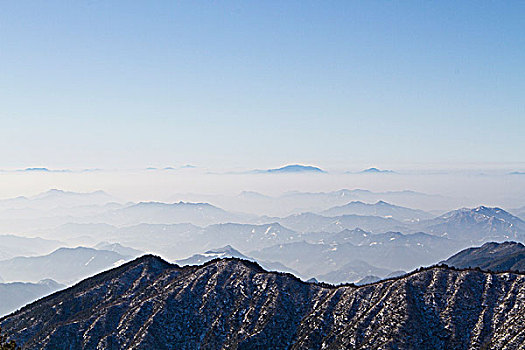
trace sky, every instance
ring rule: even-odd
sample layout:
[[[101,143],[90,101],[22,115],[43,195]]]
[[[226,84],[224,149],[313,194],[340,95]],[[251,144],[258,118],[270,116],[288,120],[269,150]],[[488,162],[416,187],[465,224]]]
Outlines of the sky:
[[[0,169],[42,166],[52,168],[135,168],[191,164],[212,168],[266,168],[292,163],[312,164],[327,168],[426,166],[430,164],[510,164],[524,170],[525,127],[525,1],[391,1],[27,1],[0,1]]]

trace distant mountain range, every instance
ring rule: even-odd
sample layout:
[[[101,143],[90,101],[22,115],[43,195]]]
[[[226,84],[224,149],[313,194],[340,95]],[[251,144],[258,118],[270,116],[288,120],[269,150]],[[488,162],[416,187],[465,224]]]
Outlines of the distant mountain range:
[[[331,217],[335,216],[350,215],[381,216],[379,217],[391,218],[400,221],[406,221],[413,222],[432,218],[434,216],[421,210],[412,209],[391,204],[383,201],[379,201],[373,204],[370,204],[359,201],[352,201],[345,205],[333,207],[321,212],[322,215]]]
[[[473,243],[492,241],[502,241],[513,240],[524,241],[525,237],[525,222],[519,218],[511,214],[500,208],[493,208],[481,206],[473,209],[465,208],[449,212],[437,218],[423,222],[422,230],[431,234],[444,236],[455,240],[466,241]]]
[[[191,265],[200,265],[208,262],[215,259],[234,258],[256,262],[260,264],[263,268],[269,271],[287,272],[299,277],[302,276],[298,272],[283,265],[277,262],[256,261],[256,260],[245,255],[241,253],[228,244],[227,246],[220,248],[207,251],[201,254],[196,254],[188,258],[176,261],[176,263],[182,266]]]
[[[369,275],[374,275],[384,279],[394,271],[409,270],[425,264],[430,265],[450,256],[465,246],[445,238],[429,235],[424,233],[404,234],[393,232],[374,234],[360,229],[346,230],[334,233],[324,232],[304,234],[298,234],[292,231],[271,233],[274,226],[261,226],[229,224],[209,227],[203,238],[201,246],[205,247],[212,243],[228,242],[232,244],[240,244],[248,254],[243,254],[229,246],[218,249],[211,249],[177,261],[181,265],[194,265],[204,263],[216,258],[232,257],[255,261],[268,270],[290,272],[302,278],[315,278],[320,281],[337,284],[355,282]],[[219,236],[224,233],[231,236]],[[257,246],[262,247],[252,251]]]
[[[336,280],[333,276],[343,276],[353,271],[344,271],[344,266],[355,260],[361,260],[374,267],[386,269],[390,272],[396,270],[410,270],[423,265],[430,265],[446,258],[466,246],[445,238],[419,233],[406,235],[393,232],[381,234],[371,234],[361,230],[347,230],[337,233],[317,233],[304,235],[301,241],[276,245],[261,249],[248,252],[248,255],[258,260],[277,261],[299,272],[306,277],[314,277],[323,282],[322,277],[331,272],[338,272],[331,276],[330,282],[335,283],[350,282],[346,279]],[[355,270],[355,279],[359,279],[371,273]]]
[[[318,213],[334,207],[346,205],[351,201],[375,202],[388,200],[394,203],[426,203],[443,198],[409,191],[388,192],[376,193],[364,190],[341,190],[332,192],[316,193],[292,192],[276,197],[267,196],[253,192],[245,192],[238,196],[212,196],[184,195],[192,201],[180,201],[172,203],[154,202],[120,203],[112,196],[102,191],[79,193],[54,189],[31,197],[22,197],[0,200],[0,231],[21,233],[42,236],[42,232],[69,223],[91,224],[95,223],[128,226],[145,223],[152,224],[168,224],[189,223],[200,226],[222,223],[261,223],[258,219],[261,213],[276,213],[270,217],[282,217],[307,212]]]
[[[478,267],[484,270],[497,272],[512,271],[516,271],[521,273],[525,273],[525,247],[522,243],[512,242],[497,243],[495,242],[484,243],[481,247],[469,248],[464,250],[454,255],[443,262],[445,265],[461,268],[473,268]]]
[[[389,275],[392,271],[388,269],[375,267],[361,260],[353,260],[338,269],[322,275],[317,276],[316,280],[333,284],[348,283],[358,283],[363,284],[367,282],[362,280],[373,275],[379,280],[383,277]]]
[[[362,189],[342,189],[337,191],[325,192],[288,192],[278,196],[270,196],[252,191],[245,191],[237,195],[228,196],[224,195],[180,194],[172,196],[173,201],[208,202],[230,211],[239,211],[252,213],[257,215],[278,216],[286,216],[303,212],[313,212],[318,213],[333,207],[345,205],[352,201],[361,201],[367,203],[372,203],[383,201],[406,207],[439,209],[440,213],[445,212],[441,208],[447,208],[456,201],[444,196],[428,194],[406,190],[402,191],[396,191],[374,192]]]
[[[87,277],[132,259],[130,256],[124,256],[112,251],[100,250],[82,247],[76,248],[61,248],[47,255],[31,257],[16,257],[11,259],[0,261],[0,274],[5,282],[15,281],[34,282],[46,279],[52,279],[60,283],[66,284],[70,284]]]
[[[266,224],[239,224],[235,223],[217,224],[201,227],[190,224],[143,224],[121,227],[104,224],[66,224],[48,232],[55,237],[69,237],[77,241],[84,241],[88,243],[99,242],[103,240],[119,243],[128,247],[145,252],[154,252],[170,259],[177,260],[192,254],[198,253],[226,245],[232,245],[243,251],[262,248],[277,244],[295,241],[299,238],[299,234],[275,222]]]
[[[47,278],[37,283],[24,283],[20,282],[4,283],[0,283],[0,317],[10,313],[20,308],[30,302],[32,302],[42,297],[67,287]]]
[[[387,275],[382,277],[375,275],[368,275],[356,282],[354,284],[358,286],[363,286],[363,285],[375,283],[383,280],[397,278],[403,276],[407,274],[405,271],[399,270],[391,272]]]
[[[108,251],[115,252],[121,255],[122,256],[134,258],[144,254],[144,252],[139,250],[124,246],[118,243],[100,242],[94,248],[98,250],[103,250]]]
[[[125,256],[138,256],[137,251],[155,253],[172,260],[176,260],[227,245],[233,246],[259,261],[279,262],[307,277],[314,277],[338,270],[351,261],[342,257],[340,252],[346,250],[348,254],[356,254],[353,259],[362,260],[375,267],[393,270],[409,270],[420,265],[435,263],[466,247],[490,241],[523,240],[525,236],[525,223],[517,217],[499,208],[482,207],[456,210],[434,218],[425,212],[380,201],[370,204],[359,201],[346,201],[344,205],[333,207],[321,215],[309,212],[282,217],[261,217],[232,213],[206,203],[191,203],[181,202],[169,204],[152,202],[133,204],[108,212],[106,217],[87,217],[86,223],[71,223],[47,230],[44,237],[52,237],[82,245],[94,246],[102,241],[117,242],[136,251]],[[298,252],[294,263],[277,255],[283,253],[281,245]],[[314,250],[316,259],[307,259],[299,254],[304,243]],[[359,215],[351,214],[327,216],[351,212],[375,215]],[[203,224],[180,223],[185,219]],[[98,224],[87,223],[94,218],[98,218]],[[309,198],[310,194],[301,193],[299,197]],[[345,199],[347,192],[343,191],[338,194]],[[320,270],[320,266],[326,266],[331,270]],[[269,256],[257,255],[273,251]],[[311,194],[322,199],[324,195]],[[102,222],[112,221],[114,226]]]
[[[0,200],[0,208],[10,209],[17,208],[40,208],[49,210],[58,206],[74,206],[97,205],[103,205],[115,201],[115,198],[103,191],[85,192],[86,193],[65,191],[58,189],[52,189],[45,192],[29,197],[22,196],[13,198],[4,199]]]
[[[257,225],[227,223],[229,224],[220,224],[208,226],[202,231],[202,235],[197,239],[203,247],[209,246],[216,247],[225,244],[234,245],[243,251],[254,249],[254,247],[267,247],[277,244],[281,244],[297,240],[298,236],[296,232],[284,227],[278,223],[273,223]]]
[[[216,259],[227,258],[236,258],[246,260],[253,260],[246,256],[235,249],[229,245],[221,248],[207,251],[201,254],[196,254],[188,258],[176,261],[176,263],[182,266],[191,265],[200,265],[212,260]]]
[[[301,165],[297,164],[288,165],[278,168],[269,169],[263,170],[257,170],[251,171],[254,173],[287,174],[286,173],[324,173],[327,172],[318,167]]]
[[[3,260],[22,255],[25,256],[34,256],[43,254],[47,254],[64,244],[65,243],[55,240],[51,240],[34,237],[25,237],[13,235],[0,235],[0,260]]]
[[[333,210],[371,212],[375,214],[392,214],[383,216],[345,215],[332,217],[311,213],[305,213],[282,218],[274,217],[256,218],[262,223],[256,224],[226,223],[201,227],[190,224],[143,224],[120,227],[104,224],[67,224],[49,232],[50,236],[63,239],[67,237],[93,245],[103,240],[115,242],[142,252],[153,252],[169,259],[176,260],[227,245],[233,246],[260,262],[277,262],[308,278],[321,276],[338,271],[353,260],[361,260],[372,266],[390,270],[409,270],[418,266],[432,264],[447,258],[452,254],[473,244],[481,244],[487,241],[521,240],[525,231],[521,230],[523,221],[499,208],[482,207],[456,210],[433,219],[424,219],[426,213],[384,202],[369,204],[354,201]],[[213,220],[218,219],[217,213],[226,215],[224,211],[213,206],[185,203],[173,206],[153,203],[145,205],[147,211],[135,215],[134,210],[142,210],[142,206],[133,207],[133,212],[127,213],[124,217],[137,218],[150,212],[153,218],[165,217],[168,221],[171,213],[175,213],[171,219],[179,220],[187,210],[197,218],[210,210]],[[337,274],[342,277],[346,274],[361,278],[365,277],[361,271],[348,271]],[[331,280],[335,284],[350,280]],[[394,215],[400,219],[409,219],[405,221],[394,220]],[[124,255],[138,256],[136,252]],[[384,275],[372,274],[380,277]]]
[[[376,216],[350,215],[345,215],[330,217],[320,215],[312,213],[302,213],[293,215],[283,218],[273,218],[263,219],[263,221],[275,221],[286,227],[298,232],[306,233],[309,232],[339,232],[345,229],[351,229],[360,228],[366,231],[373,232],[383,232],[391,230],[402,231],[408,227],[403,223],[394,219]]]
[[[63,173],[72,172],[72,170],[68,169],[51,169],[44,167],[30,167],[23,169],[18,169],[14,171],[21,172],[52,172]]]
[[[499,274],[442,267],[423,269],[397,278],[363,286],[334,286],[303,282],[289,274],[269,273],[253,262],[235,259],[213,260],[201,266],[178,267],[153,256],[146,256],[83,281],[72,287],[35,302],[0,320],[0,327],[9,338],[26,348],[52,349],[103,348],[164,349],[195,348],[334,349],[356,348],[365,349],[520,349],[525,343],[523,328],[525,321],[525,275],[508,273]]]
[[[84,222],[102,222],[117,225],[134,225],[144,223],[157,224],[191,223],[195,225],[204,226],[217,223],[238,222],[248,221],[251,217],[247,215],[231,213],[207,203],[188,203],[183,201],[176,203],[148,202],[142,202],[107,212],[103,214],[83,219]]]
[[[384,170],[373,167],[371,168],[366,169],[360,172],[362,173],[375,174],[382,173],[387,174],[391,174],[395,173],[394,171],[390,170]]]
[[[27,197],[22,196],[0,200],[0,232],[17,232],[18,234],[27,233],[36,229],[45,229],[55,227],[62,224],[73,221],[77,218],[81,221],[85,217],[89,217],[120,208],[122,206],[116,198],[102,191],[97,191],[84,193],[64,191],[56,189],[53,189],[34,196]]]

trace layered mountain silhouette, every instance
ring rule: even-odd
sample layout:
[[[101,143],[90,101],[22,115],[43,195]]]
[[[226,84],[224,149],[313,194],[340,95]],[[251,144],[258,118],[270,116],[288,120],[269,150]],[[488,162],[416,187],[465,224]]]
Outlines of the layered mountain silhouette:
[[[190,223],[203,226],[218,223],[237,222],[247,220],[247,216],[240,214],[231,213],[208,203],[191,203],[181,201],[177,203],[149,202],[142,202],[111,211],[95,217],[87,218],[90,222],[103,222],[118,225],[132,225],[144,223],[161,224]]]
[[[275,221],[286,227],[298,232],[338,232],[347,229],[352,229],[359,228],[371,232],[382,232],[394,230],[398,231],[407,229],[406,224],[391,218],[375,216],[353,215],[345,215],[329,217],[312,213],[302,213],[293,215],[283,218],[270,218],[269,221]]]
[[[338,284],[343,281],[348,282],[352,282],[360,284],[365,284],[367,280],[363,281],[365,278],[373,276],[374,278],[374,282],[386,276],[393,271],[385,268],[379,268],[371,265],[361,260],[353,260],[338,269],[323,275],[319,275],[316,280],[334,284]]]
[[[125,257],[137,257],[144,254],[142,253],[145,253],[139,250],[124,246],[118,243],[101,242],[94,247],[98,250],[103,250],[108,251],[115,252]]]
[[[66,286],[49,279],[45,279],[36,283],[26,283],[20,282],[4,283],[0,283],[0,317],[16,310],[28,303],[66,287]]]
[[[60,283],[69,284],[80,280],[132,259],[132,257],[120,255],[116,252],[83,247],[75,248],[60,248],[53,252],[47,255],[31,257],[16,257],[8,260],[0,261],[0,275],[6,281],[16,281],[35,282],[44,279],[52,279]]]
[[[210,250],[200,254],[196,254],[188,258],[176,261],[176,263],[182,266],[189,265],[200,265],[215,259],[230,258],[236,258],[256,262],[260,264],[263,268],[269,271],[275,271],[292,273],[296,276],[301,276],[300,273],[278,262],[262,261],[257,261],[254,259],[243,254],[228,244],[227,246],[221,248]]]
[[[50,253],[52,251],[60,247],[64,243],[56,240],[49,240],[35,237],[31,238],[13,235],[0,235],[0,260],[4,260],[10,258],[21,255],[27,256],[31,256]]]
[[[342,206],[352,201],[360,201],[368,203],[374,203],[378,201],[384,201],[411,208],[417,208],[421,207],[439,209],[450,206],[452,201],[450,198],[438,195],[432,195],[408,190],[396,191],[374,192],[363,189],[341,189],[336,191],[324,192],[312,192],[290,191],[278,196],[272,196],[252,191],[244,191],[237,195],[200,194],[192,193],[178,194],[171,197],[173,201],[208,202],[230,211],[237,211],[248,212],[257,215],[277,216],[281,217],[304,212],[313,212],[318,213],[336,206]]]
[[[464,247],[458,248],[458,243],[445,238],[421,233],[409,234],[405,235],[398,232],[391,232],[380,234],[373,234],[359,229],[357,230],[346,230],[335,234],[325,233],[315,233],[302,236],[302,241],[276,245],[247,253],[258,260],[277,261],[299,272],[305,277],[314,277],[321,281],[325,275],[334,272],[329,281],[333,283],[340,283],[353,281],[344,279],[336,280],[332,277],[350,275],[349,264],[354,260],[361,260],[372,266],[389,270],[411,270],[420,266],[434,264],[448,257]],[[355,270],[357,278],[363,278],[363,270]]]
[[[514,240],[525,241],[525,222],[519,218],[511,214],[500,208],[494,208],[483,206],[471,209],[467,208],[451,211],[437,218],[428,221],[424,223],[424,232],[445,236],[452,239],[463,241],[468,241],[474,243],[478,242]]]
[[[115,201],[115,198],[103,191],[85,192],[86,193],[66,191],[58,189],[51,189],[49,190],[30,197],[21,196],[13,198],[5,199],[0,200],[0,208],[45,208],[49,209],[58,206],[65,206],[98,205],[103,205]]]
[[[126,264],[83,281],[72,287],[39,300],[0,320],[1,330],[25,349],[123,349],[193,349],[197,348],[332,349],[352,348],[373,349],[467,349],[472,348],[495,349],[519,349],[525,344],[525,297],[522,292],[525,287],[525,275],[509,273],[492,273],[473,270],[459,270],[442,266],[418,270],[405,276],[359,287],[350,285],[337,287],[301,281],[289,274],[267,272],[255,263],[237,259],[214,260],[201,266],[178,267],[153,256],[144,256]]]
[[[359,201],[353,201],[341,206],[337,206],[321,212],[322,215],[327,216],[358,215],[373,216],[377,216],[391,218],[400,221],[408,221],[410,222],[433,218],[432,215],[421,210],[412,209],[391,204],[383,201],[379,201],[373,204],[370,204]]]

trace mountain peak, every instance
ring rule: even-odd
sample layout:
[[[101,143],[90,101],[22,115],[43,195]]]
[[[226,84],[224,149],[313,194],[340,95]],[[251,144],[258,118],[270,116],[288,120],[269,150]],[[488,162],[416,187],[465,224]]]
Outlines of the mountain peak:
[[[472,209],[472,211],[476,212],[487,213],[491,213],[496,214],[500,213],[505,212],[504,210],[498,207],[488,207],[482,205]]]
[[[394,171],[390,170],[383,170],[375,167],[371,167],[371,168],[366,169],[360,172],[363,173],[394,173]]]
[[[236,257],[241,256],[243,256],[244,255],[230,245],[226,245],[226,246],[219,248],[206,251],[205,254],[225,254]]]
[[[261,172],[272,173],[323,173],[327,172],[318,167],[313,166],[309,165],[291,164],[292,165],[287,165],[279,168],[269,169],[263,171]],[[260,172],[262,171],[258,171],[256,172]]]
[[[411,222],[415,222],[426,219],[432,218],[432,215],[423,211],[399,206],[388,203],[382,200],[380,200],[375,203],[371,204],[360,201],[352,201],[344,205],[330,208],[322,212],[322,214],[332,217],[343,215],[353,215],[376,216],[395,219],[400,221]]]
[[[521,220],[508,212],[498,207],[490,207],[482,205],[474,208],[463,208],[456,210],[451,211],[442,215],[441,218],[449,218],[460,215],[476,215],[493,216],[499,218],[514,219]]]
[[[145,254],[127,263],[126,265],[135,264],[159,265],[168,267],[169,266],[176,266],[166,261],[159,256],[152,254]]]
[[[441,216],[430,221],[425,230],[433,234],[441,234],[453,239],[480,243],[488,241],[500,241],[515,240],[522,241],[525,237],[525,222],[519,218],[498,207],[492,207],[480,206],[475,208],[464,208],[451,211]]]

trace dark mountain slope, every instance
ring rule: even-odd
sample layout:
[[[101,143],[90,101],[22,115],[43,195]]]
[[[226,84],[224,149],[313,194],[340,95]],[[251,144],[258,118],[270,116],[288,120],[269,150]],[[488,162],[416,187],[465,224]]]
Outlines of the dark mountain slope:
[[[266,272],[256,263],[235,259],[214,260],[202,266],[180,268],[152,256],[144,256],[120,267],[86,280],[73,287],[40,300],[1,320],[0,327],[26,349],[123,349],[216,349],[225,348],[248,349],[341,349],[345,348],[378,349],[458,349],[480,348],[517,349],[525,346],[525,276],[517,274],[494,274],[471,270],[459,270],[443,267],[428,268],[399,278],[360,287],[347,286],[339,287],[303,282],[290,275]]]
[[[57,293],[23,309],[1,323],[6,334],[19,333],[15,338],[27,348],[95,348],[99,346],[106,349],[132,348],[157,349],[169,348],[178,349],[194,349],[200,345],[207,348],[220,348],[226,345],[245,342],[271,348],[284,348],[290,344],[303,315],[308,312],[310,302],[318,292],[326,293],[322,288],[303,283],[289,275],[267,273],[254,263],[238,260],[218,260],[203,266],[179,268],[152,256],[145,256],[121,267],[87,280],[61,293]]]
[[[443,262],[447,265],[459,268],[471,268],[478,267],[484,270],[499,272],[504,271],[518,271],[525,274],[525,245],[515,242],[509,242],[499,243],[492,242],[484,244],[480,247],[466,249],[456,254]]]

